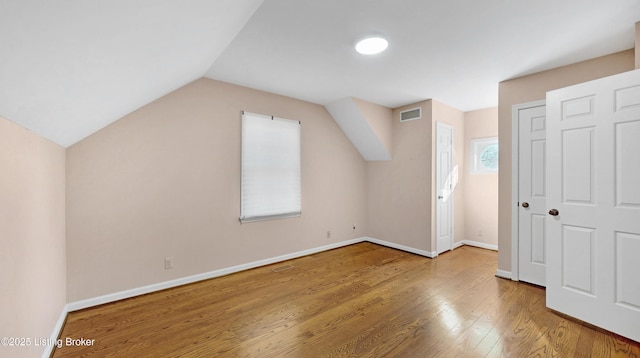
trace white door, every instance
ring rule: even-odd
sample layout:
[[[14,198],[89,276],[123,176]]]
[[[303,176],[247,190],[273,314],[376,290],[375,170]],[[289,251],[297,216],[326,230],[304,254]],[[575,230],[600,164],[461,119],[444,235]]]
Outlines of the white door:
[[[547,110],[548,126],[547,139],[548,153],[547,200],[550,216],[547,225],[547,307],[640,342],[640,69],[622,74],[547,93]]]
[[[544,104],[520,110],[518,114],[518,200],[519,204],[518,213],[518,279],[541,286],[546,286],[545,224],[547,219],[545,178],[546,170],[546,108]]]
[[[453,190],[457,180],[457,172],[453,166],[453,127],[447,125],[436,121],[436,190],[437,194],[436,213],[436,252],[439,254],[443,252],[451,250],[453,246]]]

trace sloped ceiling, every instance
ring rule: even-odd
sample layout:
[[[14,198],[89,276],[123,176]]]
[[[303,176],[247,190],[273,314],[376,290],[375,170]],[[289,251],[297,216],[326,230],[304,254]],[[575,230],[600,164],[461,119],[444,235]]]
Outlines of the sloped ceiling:
[[[364,160],[371,161],[391,160],[392,156],[388,149],[384,145],[382,140],[377,135],[374,130],[372,125],[356,104],[352,98],[347,98],[324,105],[325,107],[342,130],[362,156]]]
[[[431,98],[465,111],[496,106],[499,81],[632,48],[634,44],[634,23],[640,20],[640,0],[448,0],[265,0],[0,0],[0,115],[64,146],[69,146],[136,109],[202,76],[281,94],[324,105],[344,98],[353,97],[390,107],[395,107]],[[355,53],[353,45],[357,39],[373,33],[386,35],[390,42],[389,50],[379,55],[366,58]]]
[[[0,115],[65,147],[70,145],[142,106],[192,81],[202,77],[263,1],[256,0],[0,0]]]

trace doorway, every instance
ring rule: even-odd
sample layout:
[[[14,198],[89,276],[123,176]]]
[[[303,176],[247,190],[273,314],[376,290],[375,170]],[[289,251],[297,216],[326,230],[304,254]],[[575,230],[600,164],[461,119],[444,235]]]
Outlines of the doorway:
[[[436,206],[436,253],[439,254],[453,249],[454,236],[453,229],[453,215],[454,189],[457,182],[457,169],[453,164],[453,142],[454,130],[452,126],[440,122],[436,122],[436,191],[437,195]]]
[[[527,282],[546,287],[546,223],[547,219],[546,206],[546,106],[545,101],[537,101],[513,106],[513,150],[512,154],[513,166],[513,194],[514,202],[512,217],[513,237],[512,250],[512,279]]]

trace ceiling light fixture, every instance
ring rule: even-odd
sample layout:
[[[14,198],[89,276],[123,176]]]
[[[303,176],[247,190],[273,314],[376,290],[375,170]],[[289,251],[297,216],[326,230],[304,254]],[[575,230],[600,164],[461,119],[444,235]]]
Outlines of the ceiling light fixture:
[[[378,36],[374,36],[372,37],[368,37],[361,40],[355,45],[355,48],[358,53],[365,55],[372,55],[377,54],[385,50],[388,46],[388,42],[385,38]]]

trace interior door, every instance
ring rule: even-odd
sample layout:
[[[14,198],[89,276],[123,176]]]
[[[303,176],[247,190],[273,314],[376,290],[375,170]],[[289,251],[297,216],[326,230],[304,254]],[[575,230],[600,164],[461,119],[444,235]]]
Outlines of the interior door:
[[[618,75],[547,93],[548,203],[550,218],[547,225],[547,307],[640,342],[640,69]]]
[[[457,179],[453,166],[453,127],[447,125],[436,121],[436,190],[437,194],[436,213],[436,252],[439,254],[443,252],[451,250],[453,246],[453,191],[455,183]]]
[[[519,134],[518,143],[518,200],[519,204],[518,213],[518,279],[541,286],[546,286],[546,256],[545,252],[546,240],[546,223],[547,219],[546,206],[546,188],[545,184],[546,170],[546,105],[539,105],[534,107],[524,108],[518,112],[518,130]]]

